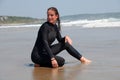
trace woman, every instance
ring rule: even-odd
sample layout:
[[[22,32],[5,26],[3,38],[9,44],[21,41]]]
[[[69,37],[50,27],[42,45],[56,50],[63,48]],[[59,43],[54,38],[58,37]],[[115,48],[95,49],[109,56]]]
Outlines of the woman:
[[[35,64],[35,66],[50,67],[56,68],[59,67],[63,66],[65,61],[64,58],[60,57],[61,56],[56,56],[57,54],[63,50],[67,50],[68,53],[80,61],[82,62],[80,63],[87,63],[91,62],[91,61],[85,58],[73,47],[72,46],[72,40],[67,36],[66,36],[62,38],[60,32],[60,19],[58,11],[55,7],[50,7],[47,11],[47,22],[43,23],[38,32],[38,34],[37,39],[31,55],[31,58],[32,60]],[[58,41],[58,43],[53,45],[52,44],[55,40],[56,38]]]

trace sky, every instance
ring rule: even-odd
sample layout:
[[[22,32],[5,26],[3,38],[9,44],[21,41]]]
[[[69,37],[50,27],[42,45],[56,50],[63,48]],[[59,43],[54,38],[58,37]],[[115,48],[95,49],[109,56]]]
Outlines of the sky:
[[[46,12],[49,7],[53,7],[53,6],[57,8],[60,14],[60,16],[72,15],[76,14],[93,13],[99,13],[116,12],[120,12],[120,0],[0,0],[0,16],[4,15],[13,16],[21,16],[25,17],[42,18],[46,18]]]

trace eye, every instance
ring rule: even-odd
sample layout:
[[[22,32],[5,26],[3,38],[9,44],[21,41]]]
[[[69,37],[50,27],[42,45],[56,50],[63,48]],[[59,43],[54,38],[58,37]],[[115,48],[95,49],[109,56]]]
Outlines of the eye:
[[[53,15],[55,14],[49,14],[46,16],[51,17],[55,16]]]
[[[54,16],[52,13],[51,16]]]
[[[52,16],[51,17],[55,15],[51,14],[48,16]]]

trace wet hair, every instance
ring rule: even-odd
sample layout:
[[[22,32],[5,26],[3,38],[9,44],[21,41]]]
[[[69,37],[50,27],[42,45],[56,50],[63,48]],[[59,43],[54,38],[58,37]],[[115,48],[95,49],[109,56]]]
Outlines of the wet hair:
[[[59,31],[61,30],[60,20],[60,16],[58,11],[57,8],[54,7],[50,7],[50,9],[49,7],[47,11],[52,10],[54,11],[57,16],[58,14],[57,23]]]

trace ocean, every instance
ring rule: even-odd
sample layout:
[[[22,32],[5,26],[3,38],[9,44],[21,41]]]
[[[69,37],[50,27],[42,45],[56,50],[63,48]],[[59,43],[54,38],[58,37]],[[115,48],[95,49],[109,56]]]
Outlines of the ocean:
[[[74,15],[62,16],[61,19],[61,24],[63,27],[67,26],[67,27],[71,26],[76,27],[74,26],[78,26],[82,28],[91,28],[106,27],[120,27],[120,12],[115,12],[117,13],[105,13],[91,14],[80,14]],[[0,28],[4,28],[19,27],[38,27],[42,25],[40,24],[32,24],[28,25],[16,25],[12,26],[14,25],[9,26],[11,25],[4,26],[0,26]]]
[[[105,27],[120,27],[120,13],[100,13],[102,14],[98,13],[100,14],[81,14],[69,16],[62,17],[62,24],[65,26],[79,26],[83,28],[90,28]]]

